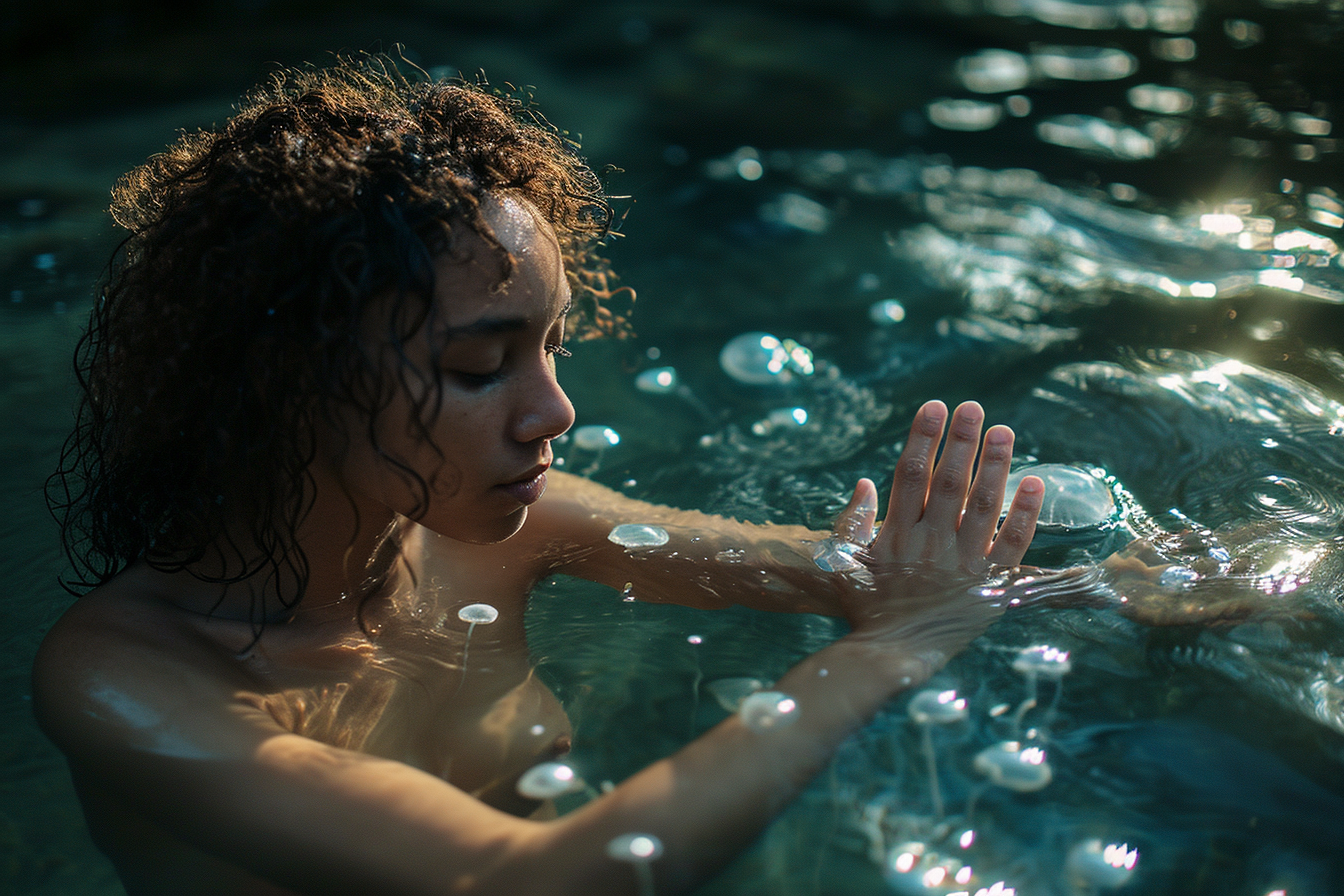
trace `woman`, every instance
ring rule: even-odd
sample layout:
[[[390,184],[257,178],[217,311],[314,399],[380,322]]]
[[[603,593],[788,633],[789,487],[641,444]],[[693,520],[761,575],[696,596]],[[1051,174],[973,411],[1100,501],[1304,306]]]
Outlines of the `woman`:
[[[920,409],[897,468],[887,519],[875,537],[877,490],[862,479],[832,533],[754,525],[636,502],[580,478],[551,472],[551,444],[575,419],[553,367],[578,316],[599,331],[620,323],[603,305],[607,272],[593,251],[610,213],[596,179],[555,132],[510,101],[469,85],[407,81],[385,64],[285,73],[254,94],[219,132],[188,135],[119,182],[112,212],[128,231],[81,347],[82,410],[58,477],[67,547],[92,586],[47,636],[34,669],[38,719],[66,754],[93,833],[132,893],[616,893],[636,888],[631,868],[607,855],[608,843],[628,832],[654,835],[666,850],[653,867],[661,894],[695,886],[745,845],[823,764],[838,743],[898,692],[924,680],[999,612],[969,587],[989,566],[1018,564],[1032,536],[1043,485],[1028,476],[999,525],[1013,433],[993,426],[980,442],[983,412],[970,402],[950,414],[936,401]],[[568,749],[569,730],[561,707],[530,670],[522,619],[530,587],[556,572],[585,577],[658,601],[843,615],[853,632],[799,663],[774,686],[797,701],[797,722],[762,735],[733,718],[563,818],[516,790],[521,772]],[[855,568],[827,573],[811,557],[825,537],[867,547]],[[657,525],[670,539],[657,550],[631,550],[607,539],[616,524]],[[484,602],[499,618],[476,628],[463,608]],[[743,563],[714,559],[731,547]]]

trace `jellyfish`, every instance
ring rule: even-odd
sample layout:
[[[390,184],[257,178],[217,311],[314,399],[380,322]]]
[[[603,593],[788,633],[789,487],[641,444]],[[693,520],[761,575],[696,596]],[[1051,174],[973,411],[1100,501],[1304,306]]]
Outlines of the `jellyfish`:
[[[463,678],[465,678],[470,640],[475,627],[479,624],[490,624],[497,620],[499,614],[497,609],[491,605],[483,603],[474,603],[460,609],[458,615],[460,620],[469,623],[463,647],[462,664]]]
[[[759,691],[743,698],[738,710],[738,714],[744,725],[750,730],[757,733],[763,733],[791,725],[798,717],[798,704],[793,698],[783,693],[774,691]]]
[[[576,428],[569,434],[575,448],[594,453],[593,461],[580,474],[589,475],[596,471],[606,450],[620,443],[621,439],[619,433],[610,427],[599,425],[584,425]]]
[[[883,868],[884,878],[894,892],[911,896],[927,896],[947,894],[954,892],[970,893],[968,887],[974,876],[972,868],[951,857],[945,857],[922,842],[913,841],[898,844],[888,852]]]
[[[1014,722],[1020,734],[1022,721],[1026,713],[1037,704],[1037,686],[1039,679],[1045,678],[1056,682],[1054,695],[1046,712],[1046,725],[1052,718],[1062,691],[1062,678],[1072,670],[1068,652],[1049,645],[1035,645],[1021,650],[1012,662],[1012,668],[1026,678],[1026,696],[1014,716]]]
[[[516,787],[518,793],[527,798],[537,800],[551,800],[566,794],[583,791],[587,787],[586,783],[571,766],[558,762],[544,762],[529,769],[519,778]]]
[[[1047,761],[1044,749],[1038,746],[1025,746],[1019,741],[1004,741],[982,750],[973,760],[973,767],[993,784],[1022,793],[1038,791],[1048,785],[1052,779],[1052,769]]]
[[[659,838],[654,835],[645,833],[628,833],[617,836],[608,842],[606,849],[608,856],[615,860],[630,863],[634,868],[638,877],[640,896],[654,896],[654,884],[651,863],[663,854],[663,845]]]
[[[735,381],[747,385],[784,385],[791,381],[795,374],[809,376],[814,370],[812,352],[791,339],[782,340],[770,334],[759,332],[749,332],[737,336],[723,346],[719,358],[721,368]]]
[[[943,690],[929,689],[916,693],[911,699],[907,707],[911,721],[920,728],[922,745],[928,767],[931,797],[936,818],[941,819],[945,813],[937,774],[935,753],[933,748],[931,730],[932,726],[950,724],[962,721],[967,718],[967,700],[958,697],[955,690]]]
[[[670,394],[678,397],[690,405],[703,417],[710,420],[714,420],[714,414],[680,379],[675,368],[669,366],[647,369],[636,376],[635,385],[639,391],[649,394]]]
[[[1080,892],[1091,892],[1098,889],[1114,889],[1124,886],[1133,876],[1139,856],[1138,849],[1131,849],[1127,843],[1104,843],[1101,839],[1093,838],[1077,843],[1069,852],[1066,863],[1070,883]]]
[[[1099,526],[1112,518],[1116,512],[1114,497],[1107,482],[1090,470],[1070,465],[1049,463],[1028,465],[1012,471],[1005,487],[1004,513],[1006,513],[1019,484],[1026,475],[1039,476],[1045,484],[1043,503],[1037,525],[1039,530],[1049,532],[1067,532]]]
[[[627,548],[650,548],[662,546],[669,541],[669,535],[663,528],[642,524],[621,524],[614,527],[608,534],[609,541]]]
[[[799,429],[806,425],[809,417],[807,409],[800,407],[780,408],[770,411],[766,418],[755,422],[751,427],[752,434],[763,437],[779,432],[785,432]]]
[[[705,685],[708,691],[727,712],[734,713],[739,710],[744,700],[753,694],[763,690],[767,687],[767,683],[755,678],[745,677],[730,677],[715,680]]]

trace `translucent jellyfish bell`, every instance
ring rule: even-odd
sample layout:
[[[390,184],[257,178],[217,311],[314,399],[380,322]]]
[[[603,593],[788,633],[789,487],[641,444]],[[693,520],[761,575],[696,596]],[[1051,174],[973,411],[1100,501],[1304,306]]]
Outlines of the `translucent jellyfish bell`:
[[[618,444],[621,439],[619,434],[612,428],[599,425],[585,425],[572,430],[570,436],[575,446],[585,450],[594,451],[602,451]]]
[[[622,524],[614,527],[608,534],[608,541],[629,548],[650,548],[665,545],[669,540],[669,535],[663,528],[642,524]]]
[[[1130,848],[1127,843],[1107,844],[1096,837],[1077,844],[1070,850],[1067,860],[1067,868],[1070,879],[1081,888],[1098,889],[1112,889],[1124,886],[1134,874],[1139,856],[1138,850]]]
[[[968,714],[966,699],[958,697],[955,690],[928,689],[915,694],[909,702],[907,709],[912,721],[919,725],[942,724],[949,724],[965,720]]]
[[[1032,678],[1041,678],[1058,680],[1071,671],[1071,663],[1068,652],[1049,645],[1036,645],[1022,649],[1012,662],[1012,668],[1019,673]]]
[[[887,854],[883,867],[884,878],[894,892],[908,896],[940,896],[954,892],[968,892],[964,885],[969,882],[972,876],[970,868],[954,858],[945,857],[922,842],[906,842],[894,846]]]
[[[676,371],[671,367],[661,367],[645,370],[636,376],[635,385],[638,390],[650,394],[666,394],[675,392],[680,384]]]
[[[759,691],[743,699],[738,710],[739,716],[746,727],[756,733],[763,733],[788,726],[797,720],[798,712],[798,704],[793,698],[784,693],[773,691]]]
[[[1116,507],[1110,487],[1104,480],[1085,469],[1065,464],[1039,464],[1019,468],[1011,473],[1006,486],[1003,510],[1006,513],[1018,486],[1026,475],[1035,475],[1042,479],[1045,485],[1043,503],[1037,526],[1042,531],[1066,532],[1095,527],[1111,519],[1116,514]]]
[[[982,750],[974,759],[973,767],[993,784],[1022,793],[1037,791],[1048,785],[1052,779],[1052,769],[1047,761],[1044,749],[1037,746],[1025,747],[1018,741],[1005,741]]]
[[[730,677],[715,680],[707,684],[706,688],[719,704],[728,712],[737,712],[740,708],[743,701],[753,694],[765,689],[766,683],[758,679],[746,677]]]
[[[494,606],[483,603],[474,603],[460,609],[458,615],[460,620],[474,625],[479,624],[490,624],[497,620],[499,613]]]
[[[519,794],[530,799],[541,800],[553,799],[563,795],[583,790],[586,784],[573,768],[563,763],[555,762],[546,762],[533,767],[526,772],[519,778],[516,787]]]
[[[606,850],[609,857],[615,860],[629,863],[634,867],[638,878],[640,896],[654,896],[654,883],[650,864],[663,854],[663,845],[660,839],[653,834],[641,833],[626,833],[613,838],[607,845]]]
[[[749,385],[777,385],[789,382],[794,374],[809,375],[815,370],[811,351],[790,339],[781,340],[770,334],[759,332],[749,332],[737,336],[723,346],[719,358],[722,369],[737,382]]]

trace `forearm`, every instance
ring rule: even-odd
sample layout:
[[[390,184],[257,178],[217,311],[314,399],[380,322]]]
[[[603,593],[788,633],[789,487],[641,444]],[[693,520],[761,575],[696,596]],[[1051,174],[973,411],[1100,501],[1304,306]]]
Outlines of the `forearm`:
[[[743,849],[825,765],[842,739],[864,724],[898,691],[928,677],[934,666],[919,657],[894,655],[885,647],[846,637],[798,663],[774,687],[797,702],[796,721],[769,730],[753,731],[736,714],[671,757],[651,765],[599,799],[559,820],[543,834],[539,848],[565,863],[559,877],[575,892],[618,892],[634,883],[633,871],[610,861],[592,861],[613,838],[630,832],[658,836],[666,851],[652,866],[660,893],[678,892],[700,884]]]

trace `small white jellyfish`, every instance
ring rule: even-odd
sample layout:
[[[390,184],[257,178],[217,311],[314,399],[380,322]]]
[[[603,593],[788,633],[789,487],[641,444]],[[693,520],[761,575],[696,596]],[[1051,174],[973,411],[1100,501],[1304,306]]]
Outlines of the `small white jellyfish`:
[[[908,896],[928,896],[948,894],[954,891],[967,892],[964,885],[971,881],[973,875],[970,868],[954,858],[945,857],[921,842],[905,842],[897,845],[890,850],[883,865],[884,878],[894,892]]]
[[[872,322],[884,326],[902,322],[906,316],[906,311],[904,307],[899,301],[892,299],[878,301],[869,307],[869,317]]]
[[[794,374],[809,375],[814,371],[813,357],[810,350],[790,339],[781,340],[770,334],[759,332],[748,332],[735,337],[722,347],[719,357],[721,368],[735,381],[748,385],[781,385],[790,381]]]
[[[993,784],[1024,793],[1039,790],[1048,785],[1052,779],[1052,769],[1047,761],[1044,749],[1038,746],[1025,747],[1018,741],[1005,741],[984,749],[974,757],[973,767]]]
[[[470,623],[471,625],[492,623],[497,620],[499,614],[497,609],[491,605],[483,603],[475,603],[466,606],[459,610],[458,616],[460,620]]]
[[[767,687],[767,683],[755,678],[745,677],[730,677],[715,680],[707,684],[706,688],[719,704],[728,712],[738,712],[745,699],[755,693],[763,690]]]
[[[531,768],[519,778],[516,787],[519,794],[530,799],[541,800],[553,799],[566,794],[581,791],[586,787],[584,780],[567,764],[556,762],[545,762]]]
[[[668,543],[669,535],[663,528],[642,524],[621,524],[614,527],[608,534],[608,541],[629,548],[647,548],[658,547]]]
[[[1071,881],[1080,888],[1114,889],[1125,885],[1134,874],[1139,856],[1138,850],[1130,848],[1127,843],[1104,843],[1101,839],[1093,838],[1078,843],[1070,851],[1067,858],[1067,869]]]
[[[832,536],[820,540],[813,546],[812,557],[816,566],[824,571],[831,572],[845,572],[862,569],[864,565],[854,556],[865,548],[861,545]]]
[[[675,392],[679,384],[679,380],[675,369],[671,367],[659,367],[646,370],[637,375],[635,379],[635,386],[639,391],[651,394],[667,394]]]
[[[753,732],[762,733],[785,727],[796,721],[799,708],[795,699],[783,693],[774,691],[758,691],[743,699],[737,712],[745,726]]]
[[[663,844],[656,835],[645,833],[626,833],[613,838],[607,845],[606,850],[609,857],[615,860],[630,863],[635,869],[638,877],[640,896],[654,896],[654,883],[650,864],[663,854]]]
[[[931,729],[933,725],[951,724],[962,721],[968,717],[967,700],[958,696],[955,690],[928,689],[914,694],[907,707],[911,721],[921,729],[921,740],[928,770],[930,793],[935,815],[940,820],[945,813],[936,766],[936,755],[933,747]]]
[[[1058,680],[1071,671],[1071,662],[1069,652],[1049,645],[1036,645],[1021,649],[1011,664],[1014,670],[1032,680],[1039,678]]]
[[[1095,527],[1111,519],[1117,511],[1111,489],[1104,480],[1085,469],[1067,464],[1038,464],[1021,467],[1011,473],[1006,484],[1003,512],[1006,513],[1019,484],[1026,475],[1037,475],[1046,484],[1042,507],[1037,526],[1040,531],[1065,532]]]
[[[755,422],[751,428],[753,434],[763,437],[779,431],[796,430],[806,425],[809,416],[807,410],[801,407],[773,409],[765,419]]]
[[[599,452],[616,445],[621,441],[620,435],[610,427],[598,425],[585,425],[572,430],[570,436],[575,446],[585,450]]]

